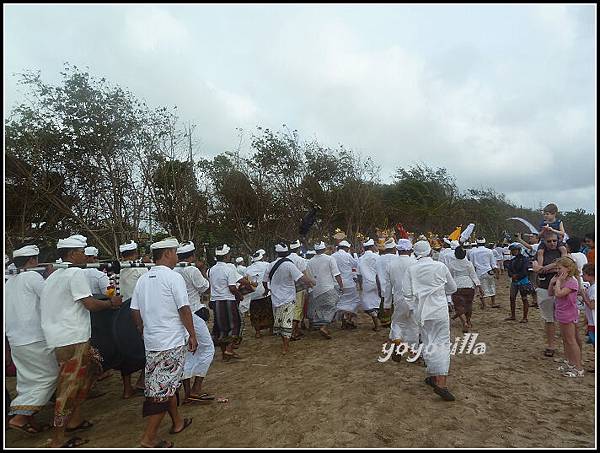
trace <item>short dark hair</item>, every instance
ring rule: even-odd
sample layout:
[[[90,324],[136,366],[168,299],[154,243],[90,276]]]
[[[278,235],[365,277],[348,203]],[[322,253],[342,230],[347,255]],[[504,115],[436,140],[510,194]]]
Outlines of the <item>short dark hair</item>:
[[[585,234],[584,239],[589,239],[593,241],[595,241],[595,234],[594,232],[590,232],[590,233]]]
[[[39,256],[36,255],[32,256],[22,256],[14,257],[13,260],[14,265],[18,268],[22,268],[31,258],[39,258],[37,257]]]
[[[464,250],[462,246],[458,246],[455,250],[454,253],[456,258],[459,259],[464,259],[466,256],[466,251]]]
[[[547,212],[551,213],[556,214],[558,213],[558,209],[557,205],[553,203],[550,203],[543,208],[543,212]]]
[[[179,260],[184,260],[193,256],[194,256],[195,252],[195,250],[193,250],[191,251],[179,254],[177,254]]]
[[[65,260],[70,253],[78,249],[79,248],[59,248],[58,250],[57,248],[57,253],[60,259]]]
[[[160,248],[158,249],[153,249],[152,252],[153,261],[155,262],[158,260],[162,259],[163,256],[166,250],[168,250],[168,248]]]
[[[578,238],[572,237],[567,240],[566,243],[572,253],[579,252],[580,252],[581,248],[581,240]]]
[[[584,265],[582,269],[583,274],[590,276],[596,275],[595,274],[595,263],[588,263]]]
[[[285,257],[289,256],[291,252],[288,250],[289,251],[281,252],[277,252],[277,256],[280,257]]]
[[[129,259],[127,258],[132,257],[137,254],[137,249],[135,250],[129,250],[122,252],[121,253],[121,254],[124,259]]]

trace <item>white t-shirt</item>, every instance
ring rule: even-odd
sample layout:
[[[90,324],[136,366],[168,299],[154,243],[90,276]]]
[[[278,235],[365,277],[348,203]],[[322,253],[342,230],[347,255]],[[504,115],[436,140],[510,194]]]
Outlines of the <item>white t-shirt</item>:
[[[47,279],[40,297],[41,317],[41,325],[48,347],[55,348],[85,342],[91,338],[91,329],[90,312],[80,301],[85,298],[90,297],[91,293],[86,275],[83,269],[77,268],[67,268],[54,271]]]
[[[247,268],[244,266],[240,264],[235,266],[236,267],[236,271],[242,276],[244,276]]]
[[[473,264],[478,277],[480,277],[485,274],[489,271],[497,268],[497,264],[492,251],[484,246],[480,246],[472,250],[472,251],[468,258]]]
[[[585,306],[585,311],[588,324],[588,325],[592,325],[595,326],[595,317],[596,309],[592,310],[586,305]],[[588,299],[593,300],[595,306],[596,300],[596,287],[595,282],[594,284],[589,286],[587,290]]]
[[[289,302],[295,302],[296,294],[295,282],[301,278],[303,274],[296,266],[293,262],[286,261],[277,268],[270,283],[272,307],[277,308]],[[264,274],[263,282],[269,282],[269,274],[273,266],[283,258],[277,258],[274,262],[270,263]]]
[[[321,253],[323,254],[318,254],[308,261],[308,265],[307,268],[315,281],[315,285],[312,289],[311,294],[316,297],[334,288],[337,284],[334,276],[341,275],[335,259],[331,256]]]
[[[301,272],[305,271],[307,267],[308,260],[305,259],[298,255],[294,252],[293,252],[288,255],[288,257],[296,266]]]
[[[380,256],[368,249],[358,260],[358,272],[362,277],[363,287],[368,286],[376,286],[376,280],[377,272],[376,270],[377,262]]]
[[[335,259],[336,264],[342,279],[344,287],[347,288],[355,286],[354,278],[355,274],[355,271],[353,272],[358,266],[358,262],[351,254],[341,249],[331,255],[331,257]]]
[[[201,308],[206,306],[201,301],[201,296],[209,287],[209,282],[204,277],[199,269],[194,266],[188,266],[184,267],[176,267],[174,270],[183,276],[184,280],[185,280],[189,303],[193,314],[194,313]]]
[[[181,320],[178,310],[184,306],[189,306],[188,296],[184,278],[178,273],[163,265],[159,265],[152,268],[138,279],[131,302],[131,309],[139,310],[142,318],[144,327],[143,332],[144,343],[146,351],[164,351],[182,346],[187,342],[187,331]]]
[[[90,290],[93,295],[101,295],[105,294],[110,283],[108,276],[103,272],[94,268],[84,269],[84,270],[90,286]]]
[[[265,292],[264,285],[262,284],[266,269],[269,267],[269,263],[265,261],[258,261],[251,264],[246,270],[246,275],[251,282],[257,283],[256,290],[250,295],[250,299],[254,300],[263,298]]]
[[[43,277],[38,273],[34,271],[27,271],[19,274],[8,280],[5,285],[5,332],[11,346],[22,346],[45,340],[41,326],[40,297],[45,283]]]
[[[133,294],[136,284],[139,278],[143,275],[148,272],[148,268],[126,268],[121,270],[119,276],[119,286],[120,294],[125,301],[131,298]]]
[[[234,265],[230,263],[218,262],[209,270],[209,277],[211,292],[210,301],[227,300],[235,300],[235,296],[230,291],[229,286],[234,285],[243,278],[237,271]]]

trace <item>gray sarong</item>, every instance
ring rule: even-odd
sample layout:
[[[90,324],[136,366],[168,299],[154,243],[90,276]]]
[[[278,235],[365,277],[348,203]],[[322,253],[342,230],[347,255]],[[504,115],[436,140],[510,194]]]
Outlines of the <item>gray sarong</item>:
[[[307,312],[307,316],[311,321],[311,325],[315,327],[320,327],[328,325],[332,322],[337,310],[337,304],[339,300],[339,292],[334,288],[325,292],[316,297],[312,298],[309,304]]]

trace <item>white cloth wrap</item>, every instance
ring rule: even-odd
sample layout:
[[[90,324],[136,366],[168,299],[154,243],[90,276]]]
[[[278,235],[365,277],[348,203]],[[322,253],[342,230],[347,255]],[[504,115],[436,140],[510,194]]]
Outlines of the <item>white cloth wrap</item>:
[[[423,325],[420,331],[423,344],[422,354],[427,366],[427,374],[430,376],[444,376],[448,375],[450,364],[450,332],[449,315],[444,318],[425,320]]]
[[[209,330],[204,320],[197,315],[193,315],[192,317],[198,345],[195,355],[189,351],[186,352],[184,371],[184,379],[188,379],[196,376],[205,377],[213,360],[215,351],[214,344]]]

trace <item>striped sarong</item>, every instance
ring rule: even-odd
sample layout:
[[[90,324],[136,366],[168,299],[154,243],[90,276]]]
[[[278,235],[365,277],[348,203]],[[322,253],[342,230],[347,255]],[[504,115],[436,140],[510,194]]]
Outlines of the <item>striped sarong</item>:
[[[212,331],[212,335],[215,345],[225,345],[241,341],[242,321],[238,307],[238,302],[235,300],[220,300],[211,302],[214,312],[214,322]]]
[[[337,306],[339,299],[339,292],[334,288],[312,298],[308,308],[307,316],[311,321],[311,326],[320,328],[321,327],[330,324],[333,320],[337,310]]]

